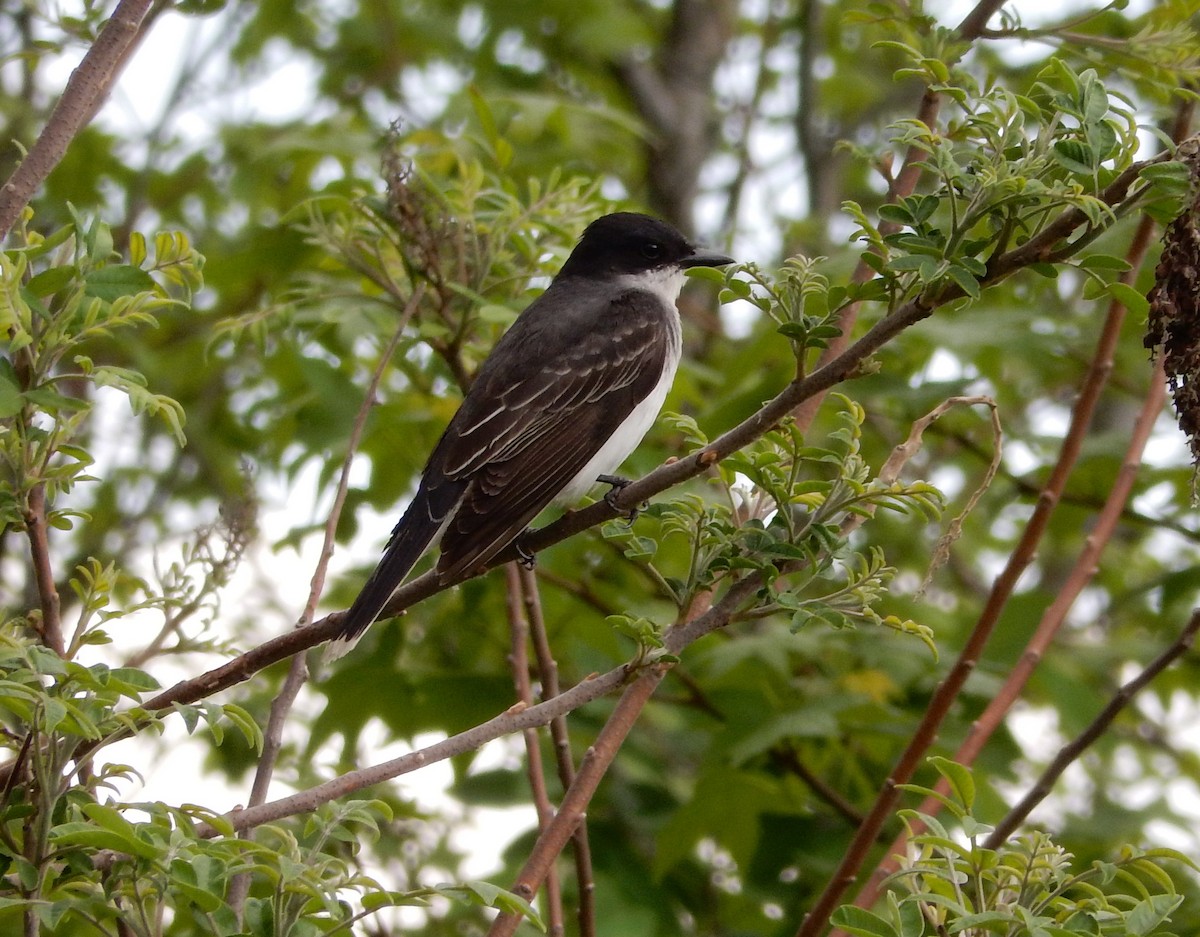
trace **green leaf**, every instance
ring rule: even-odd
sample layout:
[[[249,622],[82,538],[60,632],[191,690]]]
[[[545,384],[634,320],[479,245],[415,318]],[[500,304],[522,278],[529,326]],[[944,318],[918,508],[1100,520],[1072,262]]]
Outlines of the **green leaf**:
[[[1091,175],[1094,171],[1099,162],[1096,152],[1089,146],[1076,140],[1059,140],[1054,143],[1051,152],[1055,160],[1065,168],[1074,173]]]
[[[73,265],[63,265],[51,267],[32,277],[25,286],[26,290],[40,298],[44,298],[57,292],[72,282],[79,273]]]
[[[970,771],[966,768],[946,758],[939,756],[931,756],[929,760],[936,770],[947,780],[958,803],[968,811],[972,809],[975,801],[976,791],[974,780]]]
[[[262,752],[263,738],[262,731],[249,712],[242,707],[235,704],[224,704],[223,709],[224,714],[241,732],[247,743],[257,752]]]
[[[1107,283],[1106,289],[1114,298],[1122,304],[1131,315],[1142,317],[1147,316],[1149,309],[1149,301],[1145,296],[1132,287],[1122,282]]]
[[[963,291],[968,296],[975,300],[981,293],[979,284],[973,275],[961,265],[953,264],[947,270],[947,274]]]
[[[858,937],[902,937],[889,922],[868,910],[849,905],[844,905],[835,910],[830,919],[834,926]]]
[[[7,357],[0,357],[0,419],[5,419],[15,416],[24,407],[24,401],[12,363]]]
[[[1125,916],[1124,922],[1127,934],[1131,937],[1145,937],[1155,931],[1183,901],[1183,896],[1171,894],[1158,894],[1139,901]]]
[[[92,849],[108,849],[146,859],[156,859],[160,851],[150,844],[144,842],[130,833],[124,833],[81,822],[69,822],[55,827],[51,832],[51,841],[57,849],[69,846],[80,846]]]
[[[1101,254],[1091,254],[1080,259],[1078,266],[1083,269],[1089,270],[1121,272],[1131,269],[1130,264],[1123,258],[1111,255]]]
[[[704,280],[719,284],[725,284],[727,277],[727,271],[721,269],[706,267],[691,267],[684,271],[686,276],[690,279],[695,279]]]
[[[150,274],[133,265],[109,265],[90,272],[85,278],[85,294],[111,302],[123,296],[131,296],[139,293],[157,291],[157,286]]]

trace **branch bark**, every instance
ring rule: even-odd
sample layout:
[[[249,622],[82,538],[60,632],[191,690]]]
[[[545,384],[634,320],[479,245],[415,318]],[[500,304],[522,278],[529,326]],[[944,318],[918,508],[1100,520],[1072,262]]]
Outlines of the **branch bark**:
[[[1121,687],[1111,701],[1082,733],[1061,749],[1027,794],[994,829],[983,843],[983,848],[995,850],[1000,847],[1052,789],[1055,782],[1070,765],[1077,760],[1090,745],[1103,735],[1119,714],[1140,691],[1191,647],[1200,628],[1200,610],[1196,610],[1176,640],[1136,676]]]
[[[1154,372],[1120,470],[1107,499],[1066,582],[1043,615],[1018,662],[956,752],[953,760],[964,765],[971,765],[1018,698],[1080,593],[1096,573],[1098,559],[1111,537],[1130,496],[1145,445],[1165,401],[1165,382],[1160,361]],[[1000,579],[995,584],[984,615],[997,619],[1017,580],[1035,555],[1036,542],[1057,505],[1071,469],[1086,439],[1102,390],[1107,384],[1126,311],[1115,299],[1110,305],[1104,327],[1075,408],[1055,469],[1039,496],[1037,509]],[[878,895],[883,882],[897,867],[896,857],[903,852],[908,838],[922,831],[920,819],[912,819],[906,831],[896,839],[854,903],[868,908]],[[1135,281],[1155,224],[1148,216],[1141,221],[1125,257],[1132,266],[1121,279],[1128,284]],[[941,803],[930,796],[917,808],[919,813],[937,815]],[[950,790],[943,778],[934,788],[945,795]]]
[[[109,93],[141,32],[139,28],[153,4],[153,0],[121,0],[96,39],[72,74],[47,123],[27,155],[0,190],[0,239],[6,236],[36,191],[62,159],[71,141],[93,117],[103,100]]]
[[[60,599],[56,585],[50,556],[45,491],[44,484],[37,484],[29,491],[25,516],[25,525],[30,547],[30,558],[40,606],[41,620],[38,631],[44,645],[60,656],[65,656],[65,645],[60,612]]]
[[[557,665],[551,650],[541,603],[537,576],[534,571],[520,566],[520,586],[535,654],[543,699],[552,699],[561,693]],[[577,916],[580,937],[596,937],[595,907],[595,881],[586,822],[581,823],[574,832],[572,839],[579,902]],[[553,745],[558,776],[564,790],[569,789],[574,782],[575,770],[565,716],[550,720],[550,732]]]

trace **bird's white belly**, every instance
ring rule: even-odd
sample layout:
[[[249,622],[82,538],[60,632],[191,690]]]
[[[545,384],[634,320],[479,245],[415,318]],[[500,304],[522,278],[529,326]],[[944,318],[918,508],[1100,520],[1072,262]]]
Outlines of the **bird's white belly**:
[[[672,384],[678,364],[678,355],[673,355],[667,361],[661,378],[651,393],[638,404],[612,435],[559,494],[554,501],[561,506],[570,506],[577,502],[597,484],[597,476],[614,472],[638,445],[654,423],[661,409]]]

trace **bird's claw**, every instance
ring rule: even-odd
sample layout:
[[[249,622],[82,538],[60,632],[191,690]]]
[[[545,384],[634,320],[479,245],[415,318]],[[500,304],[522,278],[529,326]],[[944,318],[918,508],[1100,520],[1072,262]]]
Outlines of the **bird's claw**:
[[[514,541],[514,546],[518,555],[517,561],[525,570],[533,570],[536,565],[536,554],[525,548],[522,542],[525,536],[525,531]]]
[[[628,527],[632,527],[641,510],[643,505],[637,505],[623,510],[616,502],[617,498],[624,489],[632,483],[630,479],[619,476],[605,474],[597,477],[598,482],[611,486],[609,490],[603,495],[603,499],[608,506],[625,517]]]

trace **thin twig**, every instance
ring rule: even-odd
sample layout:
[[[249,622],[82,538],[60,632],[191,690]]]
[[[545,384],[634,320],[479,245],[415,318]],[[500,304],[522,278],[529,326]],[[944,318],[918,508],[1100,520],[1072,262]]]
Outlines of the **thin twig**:
[[[863,822],[864,816],[846,797],[807,766],[801,759],[798,752],[790,745],[784,745],[772,751],[773,759],[787,770],[798,777],[822,800],[851,824],[856,827]]]
[[[520,563],[513,562],[505,565],[506,607],[511,638],[510,664],[518,699],[517,706],[528,707],[534,703],[528,651],[530,626],[524,606]],[[522,731],[527,757],[527,774],[538,820],[539,833],[545,831],[552,821],[555,812],[547,791],[538,728],[528,727]],[[560,937],[564,932],[564,914],[560,882],[556,867],[548,870],[546,882],[546,907],[547,933],[553,937]]]
[[[543,700],[552,699],[560,694],[557,664],[550,646],[538,588],[537,573],[520,566],[520,586],[538,666]],[[595,883],[586,822],[582,822],[574,831],[572,839],[579,902],[577,915],[580,937],[593,937],[596,933],[595,910]],[[574,782],[575,770],[565,716],[559,716],[550,721],[550,732],[554,748],[557,771],[563,789],[568,790]]]
[[[616,690],[629,681],[632,666],[623,663],[603,675],[591,676],[553,698],[526,708],[513,707],[485,722],[421,749],[379,764],[355,770],[300,792],[260,806],[233,810],[220,818],[236,832],[294,815],[309,812],[320,805],[416,770],[429,764],[472,751],[497,738],[519,732],[528,727],[546,725],[553,719]],[[674,627],[663,638],[664,652],[675,657],[697,640],[728,625],[763,584],[761,574],[753,573],[731,586],[718,602],[685,624]],[[210,827],[202,829],[202,835],[210,838],[218,832]]]
[[[322,546],[311,580],[309,594],[296,628],[304,628],[311,624],[324,587],[328,567],[336,545],[336,531],[346,502],[353,459],[358,449],[383,376],[408,324],[421,301],[424,291],[423,285],[417,285],[401,314],[396,329],[379,359],[358,410],[347,443],[333,502],[325,524]],[[282,688],[272,703],[260,756],[248,801],[249,806],[256,806],[265,802],[283,742],[283,732],[292,707],[309,674],[305,654],[295,654]],[[251,885],[251,875],[247,872],[234,877],[229,890],[228,902],[240,921],[243,906]]]
[[[1200,610],[1196,610],[1183,630],[1173,643],[1134,678],[1122,685],[1114,697],[1088,727],[1074,739],[1062,747],[1050,764],[1027,794],[1005,817],[989,835],[983,844],[984,848],[995,850],[1006,841],[1029,814],[1049,793],[1057,780],[1068,767],[1077,760],[1088,747],[1106,732],[1120,712],[1131,702],[1135,695],[1191,647],[1200,628]]]
[[[1038,662],[1057,633],[1075,599],[1094,574],[1095,565],[1127,505],[1144,448],[1163,402],[1164,382],[1160,367],[1156,367],[1120,471],[1082,553],[1062,590],[1044,614],[1019,661],[996,696],[970,730],[953,758],[964,766],[972,763],[1013,705]],[[1104,326],[1083,385],[1085,389],[1076,405],[1067,438],[1076,440],[1069,450],[1065,444],[1047,490],[1058,477],[1061,483],[1048,501],[1039,496],[1039,509],[1052,510],[1060,498],[1070,466],[1059,472],[1065,458],[1073,460],[1091,421],[1102,387],[1107,383],[1113,369],[1113,358],[1127,310],[1115,298],[1109,305]],[[873,904],[886,877],[896,867],[896,857],[903,853],[907,837],[921,831],[917,825],[899,835],[854,902],[862,908]],[[1120,279],[1127,285],[1134,285],[1148,248],[1155,223],[1148,217],[1142,218],[1125,254],[1129,268]],[[1189,103],[1179,106],[1171,136],[1178,142],[1188,135],[1193,107]],[[929,797],[917,810],[934,816],[941,805]],[[937,789],[944,794],[948,788],[939,782]]]
[[[565,794],[553,823],[540,834],[511,891],[531,902],[553,863],[574,833],[585,821],[587,807],[625,739],[656,689],[674,663],[660,660],[643,666],[634,680],[626,689],[592,745],[585,754],[572,783]],[[711,593],[705,592],[697,595],[665,638],[684,632],[713,613],[717,607],[711,605]],[[501,913],[493,922],[487,937],[511,937],[522,919],[521,914]],[[744,582],[736,585],[718,605],[727,607],[731,616],[733,608],[741,603],[741,598],[729,600],[746,588]],[[746,577],[761,583],[760,576]],[[663,640],[669,650],[671,641]]]
[[[1113,353],[1119,338],[1125,308],[1114,300],[1093,356],[1093,365],[1072,410],[1072,418],[1057,461],[1015,548],[993,585],[987,601],[950,672],[938,686],[919,725],[883,785],[865,825],[858,830],[829,884],[799,929],[796,937],[816,937],[841,898],[854,881],[882,826],[896,805],[899,795],[897,785],[907,783],[937,736],[937,732],[951,705],[975,667],[1021,575],[1031,563],[1086,438],[1107,375],[1111,370]],[[1131,266],[1136,269],[1150,237],[1148,231],[1141,243],[1130,246]]]
[[[0,238],[5,237],[37,189],[64,156],[70,143],[92,117],[115,83],[136,39],[142,35],[139,28],[151,5],[151,0],[120,0],[109,19],[70,77],[45,126],[27,155],[0,190]]]
[[[797,937],[816,937],[845,892],[854,881],[883,824],[894,808],[899,796],[897,785],[907,783],[936,737],[938,729],[968,677],[972,673],[1019,578],[1031,562],[1082,446],[1103,384],[1101,380],[1085,382],[1073,409],[1071,425],[1063,442],[1059,457],[1017,544],[994,584],[983,610],[951,670],[937,688],[918,727],[884,783],[866,823],[857,831],[837,870],[797,933]],[[1094,362],[1109,361],[1120,331],[1110,322],[1102,334]]]
[[[914,145],[906,151],[899,172],[890,178],[886,201],[893,204],[913,193],[923,173],[927,152]],[[960,23],[956,30],[958,40],[964,43],[972,42],[980,36],[988,21],[1003,5],[1004,0],[980,0]],[[846,348],[861,307],[861,302],[853,302],[839,312],[837,323],[840,332],[821,353],[817,363],[819,367],[837,358]],[[914,119],[934,130],[940,109],[941,95],[931,88],[925,88]],[[825,396],[823,392],[805,399],[795,410],[796,424],[801,431],[807,431],[815,417]],[[853,283],[861,283],[871,279],[875,274],[874,269],[861,258],[852,275]],[[885,235],[899,230],[901,225],[884,221],[879,226],[880,233]]]

